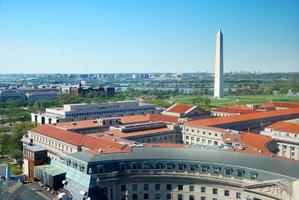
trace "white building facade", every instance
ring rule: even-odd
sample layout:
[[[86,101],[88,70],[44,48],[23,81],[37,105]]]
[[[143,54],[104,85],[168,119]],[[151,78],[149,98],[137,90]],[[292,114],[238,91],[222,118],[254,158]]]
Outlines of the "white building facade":
[[[142,104],[137,101],[118,101],[116,102],[103,103],[87,104],[66,104],[62,107],[52,108],[47,108],[45,113],[32,113],[31,118],[32,122],[36,122],[40,124],[47,124],[56,123],[64,121],[72,121],[81,120],[102,118],[109,117],[114,117],[130,115],[134,115],[153,114],[158,112],[154,106],[150,104]]]

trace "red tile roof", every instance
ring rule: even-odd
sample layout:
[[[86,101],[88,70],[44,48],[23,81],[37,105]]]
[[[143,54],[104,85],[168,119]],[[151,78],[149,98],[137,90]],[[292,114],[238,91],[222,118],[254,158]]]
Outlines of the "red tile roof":
[[[292,133],[299,134],[299,123],[290,121],[282,121],[275,123],[267,127],[273,129],[277,131]]]
[[[185,113],[189,110],[195,106],[190,105],[178,104],[174,104],[176,105],[172,106],[165,111],[168,112],[181,113]]]
[[[268,108],[275,107],[290,108],[299,108],[299,102],[292,103],[282,102],[271,102],[269,103],[264,103],[259,106],[262,108]]]
[[[170,132],[171,131],[173,131],[168,128],[156,128],[158,129],[153,129],[140,131],[136,131],[127,133],[124,133],[119,130],[112,130],[105,132],[108,133],[112,133],[114,137],[121,138],[128,138],[136,136],[148,135],[160,133],[163,134],[165,133],[166,134]]]
[[[164,116],[160,114],[149,114],[145,115],[138,115],[126,116],[120,117],[121,121],[122,124],[135,123],[140,122],[155,121],[159,121],[172,123],[176,123],[178,122],[178,118],[176,117],[168,116]]]
[[[80,121],[65,122],[61,122],[54,124],[56,127],[67,130],[76,129],[82,129],[86,128],[99,127],[101,126],[98,122],[97,120],[82,120]]]
[[[235,146],[234,151],[257,154],[262,155],[274,155],[273,153],[268,150],[267,145],[274,140],[270,137],[254,133],[246,132],[248,133],[236,134],[226,132],[223,136],[223,141],[226,143],[232,143],[237,142],[241,144],[244,148],[244,149],[236,147]]]
[[[61,141],[66,142],[73,145],[77,146],[80,145],[82,139],[82,135],[69,131],[61,129],[58,128],[53,125],[47,124],[43,125],[40,125],[31,129],[31,131],[33,131],[49,137],[54,138]]]
[[[106,136],[101,137],[97,137],[90,135],[79,134],[58,128],[53,125],[45,124],[47,125],[41,125],[30,130],[49,137],[54,138],[63,142],[77,146],[81,146],[85,147],[89,149],[100,149],[98,148],[104,149],[108,152],[111,151],[113,152],[120,151],[126,148],[127,145],[118,142],[125,141],[121,139],[116,139],[112,137]],[[126,143],[132,143],[134,142],[127,141],[126,139]]]
[[[231,113],[238,114],[243,114],[252,113],[263,112],[261,111],[255,110],[248,108],[250,107],[239,105],[235,105],[237,106],[231,106],[221,107],[214,110],[212,111],[219,112]]]
[[[251,113],[247,114],[230,116],[224,117],[212,118],[200,120],[195,120],[186,122],[185,125],[188,126],[213,126],[218,125],[231,123],[238,122],[254,120],[271,118],[277,116],[282,116],[294,114],[299,114],[299,108],[294,108],[292,109],[288,109],[273,111],[265,112]]]

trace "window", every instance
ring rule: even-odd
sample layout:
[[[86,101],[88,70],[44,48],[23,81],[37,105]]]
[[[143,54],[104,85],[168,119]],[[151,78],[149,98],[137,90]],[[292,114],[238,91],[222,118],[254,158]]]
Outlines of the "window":
[[[214,167],[213,170],[214,173],[220,173],[221,169],[220,167]]]
[[[229,168],[226,168],[225,171],[225,175],[231,176],[233,170]]]
[[[102,165],[98,165],[97,168],[97,172],[100,173],[104,173],[104,166]]]
[[[133,200],[137,200],[137,194],[133,194],[132,197]]]
[[[181,171],[183,171],[185,169],[185,165],[183,164],[179,164],[178,166],[178,170]]]
[[[245,171],[243,170],[237,170],[237,176],[239,177],[243,177],[245,175]]]
[[[121,185],[121,191],[126,191],[126,185]]]
[[[73,164],[73,168],[77,169],[75,168],[77,168],[77,163],[75,161]]]
[[[194,186],[192,185],[189,186],[189,190],[190,192],[194,191]]]
[[[202,166],[202,172],[208,172],[209,168],[209,166]]]
[[[149,190],[149,184],[144,184],[144,186],[143,184],[144,188],[143,186],[144,190]]]
[[[120,171],[125,171],[126,170],[126,166],[125,163],[120,163],[119,166]]]
[[[155,195],[155,199],[161,199],[161,194],[160,193],[156,193]]]
[[[190,171],[196,171],[197,169],[197,165],[190,165],[189,168],[190,166]]]
[[[237,192],[236,195],[236,197],[237,199],[241,199],[241,193]]]
[[[201,196],[200,200],[206,200],[206,197],[205,196]]]
[[[254,180],[256,180],[258,176],[259,175],[255,172],[250,172],[250,178]]]
[[[206,187],[201,187],[201,193],[205,193],[206,191]]]
[[[189,136],[186,136],[186,139],[189,139]]]
[[[183,200],[183,194],[178,194],[178,200]]]
[[[166,170],[172,170],[173,168],[173,164],[167,164],[166,168],[168,169]]]
[[[218,189],[217,188],[213,188],[213,194],[218,194]]]
[[[84,166],[82,165],[81,164],[79,169],[80,171],[84,171]]]
[[[160,184],[155,184],[155,190],[160,190]]]
[[[167,190],[172,190],[172,184],[167,184],[166,187]]]
[[[144,162],[143,165],[143,169],[150,169],[150,164],[148,162]]]
[[[229,190],[224,190],[224,196],[229,196]]]
[[[178,189],[179,191],[183,190],[183,185],[178,185]]]
[[[146,193],[142,196],[144,196],[143,199],[149,199],[149,195],[150,194]]]
[[[70,160],[67,160],[67,165],[70,166],[71,162]]]
[[[172,198],[172,195],[169,193],[166,194],[166,199],[168,200]]]
[[[135,191],[139,190],[138,189],[138,185],[137,184],[133,184],[132,186],[132,190]]]
[[[155,165],[155,169],[162,169],[162,164],[160,163],[156,163]]]
[[[138,164],[134,162],[132,162],[131,165],[131,169],[137,169],[138,168]]]
[[[195,200],[195,199],[194,195],[189,195],[189,200]]]

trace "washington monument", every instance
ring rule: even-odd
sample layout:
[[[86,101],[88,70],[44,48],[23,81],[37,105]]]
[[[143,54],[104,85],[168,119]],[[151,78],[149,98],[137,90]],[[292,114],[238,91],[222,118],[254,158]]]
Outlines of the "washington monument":
[[[219,30],[216,36],[216,49],[215,66],[214,85],[214,98],[223,98],[224,96],[223,71],[223,36],[221,30]]]

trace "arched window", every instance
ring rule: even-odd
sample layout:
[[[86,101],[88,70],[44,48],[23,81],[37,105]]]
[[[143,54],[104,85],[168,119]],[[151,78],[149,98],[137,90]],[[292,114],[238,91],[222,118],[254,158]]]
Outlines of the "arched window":
[[[84,171],[84,167],[85,166],[81,165],[79,166],[79,170],[83,172]]]

